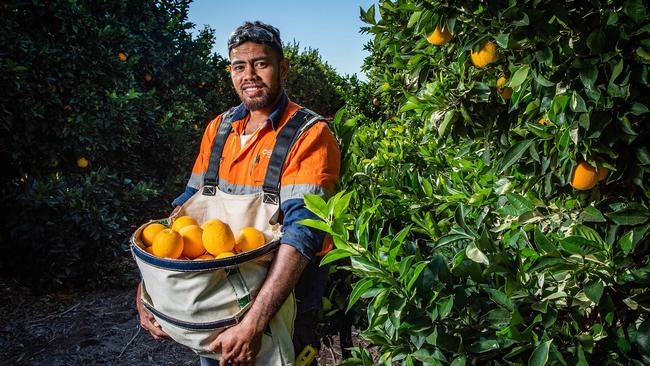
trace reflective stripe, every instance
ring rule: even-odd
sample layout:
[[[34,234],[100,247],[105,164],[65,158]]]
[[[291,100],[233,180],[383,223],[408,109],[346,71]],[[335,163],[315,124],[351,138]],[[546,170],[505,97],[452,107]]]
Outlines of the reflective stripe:
[[[192,173],[187,185],[188,186],[194,188],[198,190],[201,186],[203,182],[203,177],[205,173],[206,172],[204,172],[200,174],[194,173]]]
[[[315,194],[320,196],[326,199],[330,196],[326,189],[322,185],[314,184],[293,184],[289,185],[281,186],[280,193],[280,197],[283,202],[290,199],[302,199],[305,194]]]
[[[220,177],[218,185],[220,190],[229,194],[238,195],[244,195],[258,193],[262,191],[262,187],[260,186],[240,185],[228,183],[225,179],[221,178]]]

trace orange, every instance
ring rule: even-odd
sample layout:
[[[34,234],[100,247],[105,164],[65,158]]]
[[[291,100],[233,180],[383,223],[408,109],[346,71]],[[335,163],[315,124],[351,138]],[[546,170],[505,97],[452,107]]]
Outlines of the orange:
[[[219,220],[210,220],[203,225],[203,233],[202,238],[204,247],[206,248],[207,252],[215,256],[224,252],[232,252],[235,245],[235,241],[233,233],[230,227],[226,224]]]
[[[127,60],[127,55],[125,53],[121,52],[118,55],[118,59],[123,62]]]
[[[230,257],[236,255],[232,252],[222,252],[214,257],[214,259],[220,259]]]
[[[205,248],[202,242],[202,236],[203,230],[197,225],[189,225],[180,229],[179,233],[183,238],[184,245],[182,255],[188,258],[193,259],[200,256],[205,253]]]
[[[153,255],[152,247],[150,246],[145,246],[145,248],[144,248],[146,252]]]
[[[148,247],[152,245],[155,237],[158,233],[166,228],[165,226],[159,223],[152,223],[145,227],[145,228],[142,232],[141,239],[142,237],[142,242]]]
[[[77,160],[77,166],[80,168],[87,168],[89,164],[89,161],[84,157],[82,157]]]
[[[600,166],[599,168],[597,177],[599,182],[600,181],[606,179],[606,178],[608,174],[608,169],[604,167]]]
[[[592,188],[600,181],[603,170],[605,177],[607,173],[605,169],[601,167],[598,173],[595,168],[585,161],[580,161],[574,169],[571,181],[570,183],[572,187],[578,190],[587,190]]]
[[[182,236],[177,232],[171,229],[165,229],[156,234],[152,246],[153,254],[159,257],[177,259],[182,255],[184,245]]]
[[[483,68],[489,64],[497,61],[499,56],[496,45],[490,41],[485,41],[482,45],[478,51],[476,52],[471,51],[470,56],[471,60],[475,67],[479,68]]]
[[[151,74],[147,73],[148,74],[145,74],[144,79],[146,82],[147,80],[147,82],[152,80],[153,78]]]
[[[265,244],[265,238],[262,232],[252,227],[247,227],[240,230],[235,239],[235,252],[240,253],[253,250],[262,246]]]
[[[508,100],[511,98],[513,92],[512,88],[508,87],[504,87],[508,79],[504,76],[502,76],[497,80],[496,85],[497,91],[498,93],[503,99]]]
[[[443,45],[449,42],[454,36],[449,32],[448,28],[441,28],[440,25],[437,25],[434,31],[426,38],[429,43],[435,45]]]
[[[195,258],[195,260],[207,260],[214,259],[214,255],[213,257],[212,255],[207,253]]]
[[[538,123],[541,125],[546,125],[546,119],[543,117],[539,119]]]
[[[197,225],[198,227],[198,223],[196,220],[189,216],[182,216],[177,218],[173,221],[173,223],[171,229],[177,232],[178,232],[184,227],[191,225]]]

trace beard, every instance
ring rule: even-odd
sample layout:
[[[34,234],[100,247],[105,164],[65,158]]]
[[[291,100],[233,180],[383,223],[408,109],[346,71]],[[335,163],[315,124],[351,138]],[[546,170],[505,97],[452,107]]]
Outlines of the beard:
[[[237,89],[237,93],[240,99],[245,106],[249,111],[255,111],[267,107],[275,102],[282,90],[280,86],[281,84],[279,79],[275,84],[275,88],[271,89],[268,88],[267,84],[263,83],[257,84],[262,88],[261,95],[253,97],[246,96],[244,92],[243,87]]]

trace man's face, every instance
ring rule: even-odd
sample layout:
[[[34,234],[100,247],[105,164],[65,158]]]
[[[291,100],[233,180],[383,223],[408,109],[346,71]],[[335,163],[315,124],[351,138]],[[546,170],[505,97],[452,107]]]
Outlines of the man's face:
[[[268,106],[275,102],[282,90],[282,82],[288,70],[288,61],[285,59],[280,60],[278,54],[265,45],[252,42],[246,42],[234,48],[230,52],[231,66],[231,77],[234,88],[241,100],[249,110],[254,111]]]

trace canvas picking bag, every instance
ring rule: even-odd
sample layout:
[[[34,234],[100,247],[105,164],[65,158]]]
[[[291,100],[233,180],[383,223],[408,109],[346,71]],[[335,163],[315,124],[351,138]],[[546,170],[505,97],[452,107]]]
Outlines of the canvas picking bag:
[[[230,113],[226,113],[219,126],[211,152],[210,161],[201,189],[182,206],[176,217],[189,215],[202,224],[208,220],[217,218],[229,225],[234,233],[245,227],[254,227],[263,232],[267,243],[260,248],[223,259],[201,260],[176,260],[156,257],[146,252],[140,238],[143,230],[149,223],[138,228],[131,238],[131,249],[142,277],[142,303],[151,312],[164,331],[177,342],[187,346],[203,356],[218,359],[220,355],[209,351],[208,347],[221,331],[239,322],[249,308],[263,283],[274,252],[280,244],[281,226],[278,220],[280,211],[279,198],[281,173],[288,153],[299,136],[310,126],[322,118],[307,109],[300,109],[280,130],[271,156],[262,191],[250,194],[235,195],[224,192],[218,188],[218,169],[223,147],[231,129]],[[256,360],[257,365],[292,365],[295,357],[292,340],[295,311],[295,300],[292,293],[273,318],[263,336],[261,348]],[[171,224],[171,219],[157,220],[164,224]]]

